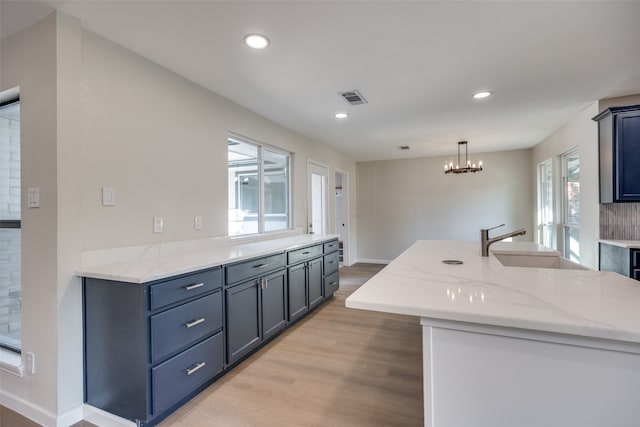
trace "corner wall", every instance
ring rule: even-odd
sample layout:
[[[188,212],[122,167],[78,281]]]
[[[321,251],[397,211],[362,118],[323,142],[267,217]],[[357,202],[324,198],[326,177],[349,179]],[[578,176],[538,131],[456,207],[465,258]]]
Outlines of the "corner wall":
[[[515,240],[531,240],[533,210],[530,180],[531,163],[530,150],[517,150],[502,152],[471,154],[471,158],[485,162],[483,172],[455,175],[444,175],[443,166],[449,157],[365,162],[357,163],[358,258],[362,261],[375,262],[390,262],[418,239],[469,240],[479,240],[480,229],[492,227],[505,222],[506,226],[493,232],[498,234],[520,228],[527,229],[527,235]]]

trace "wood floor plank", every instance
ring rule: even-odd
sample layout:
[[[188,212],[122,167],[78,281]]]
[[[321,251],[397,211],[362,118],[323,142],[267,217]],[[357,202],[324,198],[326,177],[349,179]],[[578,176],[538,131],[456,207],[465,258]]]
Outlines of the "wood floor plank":
[[[348,309],[344,307],[345,298],[383,266],[358,264],[353,267],[343,267],[340,271],[341,287],[333,300],[325,304],[282,334],[160,424],[163,427],[193,427],[205,425],[249,427],[275,427],[290,426],[313,427],[336,426],[340,427],[383,426],[413,427],[423,426],[423,410],[421,332],[418,318]]]

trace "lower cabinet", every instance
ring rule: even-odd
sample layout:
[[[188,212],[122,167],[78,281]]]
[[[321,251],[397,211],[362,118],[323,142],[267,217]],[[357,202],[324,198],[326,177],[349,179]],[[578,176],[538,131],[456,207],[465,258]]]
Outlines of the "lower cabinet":
[[[85,377],[85,402],[91,405],[132,421],[139,425],[152,425],[169,414],[179,404],[208,385],[223,371],[224,345],[222,285],[222,268],[216,268],[145,284],[136,284],[89,278],[83,280],[84,355]]]
[[[227,339],[227,364],[233,364],[260,345],[263,340],[267,339],[287,326],[286,269],[281,270],[228,287],[225,291],[227,321],[226,325]]]
[[[140,284],[90,278],[83,278],[83,301],[85,400],[88,404],[134,422],[139,426],[155,425],[218,378],[228,369],[332,295],[338,287],[338,244],[337,240],[305,246],[289,251],[283,251],[196,272]]]
[[[288,278],[289,320],[294,321],[300,318],[312,308],[320,304],[323,300],[322,267],[322,259],[321,257],[288,267]]]
[[[600,271],[611,271],[619,273],[625,276],[640,280],[640,248],[628,248],[600,242],[599,244],[600,248],[599,258],[600,260]]]

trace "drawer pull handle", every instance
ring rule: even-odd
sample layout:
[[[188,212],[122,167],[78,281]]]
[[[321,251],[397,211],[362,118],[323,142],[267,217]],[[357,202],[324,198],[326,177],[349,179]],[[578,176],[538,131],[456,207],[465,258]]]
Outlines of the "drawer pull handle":
[[[302,252],[302,255],[306,255],[312,253],[309,251],[306,251]]]
[[[205,362],[199,362],[201,363],[197,363],[194,367],[187,369],[186,370],[186,375],[191,375],[197,371],[205,366]]]
[[[204,286],[204,283],[196,283],[198,284],[194,284],[186,286],[185,285],[185,290],[189,291],[190,290],[196,289],[201,287]]]
[[[270,264],[261,263],[263,264],[259,264],[252,267],[254,268],[258,268],[258,269],[267,267]]]
[[[330,262],[329,260],[329,264],[331,264],[335,263],[335,260],[331,260]]]
[[[185,325],[188,329],[189,328],[193,327],[205,321],[205,318],[199,318],[201,319],[197,319],[190,322],[185,323]]]
[[[336,286],[337,284],[338,283],[334,281],[330,283],[330,286]]]

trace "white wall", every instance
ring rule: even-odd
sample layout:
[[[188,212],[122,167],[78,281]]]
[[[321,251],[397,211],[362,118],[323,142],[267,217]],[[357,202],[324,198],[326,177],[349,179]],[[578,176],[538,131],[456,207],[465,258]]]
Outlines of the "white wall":
[[[548,159],[552,159],[553,167],[553,187],[556,195],[561,194],[562,186],[561,166],[560,155],[579,146],[580,153],[580,263],[594,269],[598,268],[599,209],[598,146],[597,123],[591,120],[598,112],[598,103],[595,102],[583,109],[569,122],[544,141],[532,148],[531,179],[533,186],[533,206],[537,206],[536,195],[537,165]],[[557,249],[561,250],[562,229],[561,224],[560,209],[558,206],[555,217],[557,240],[561,240]],[[537,218],[533,217],[534,227]]]
[[[58,287],[57,274],[58,238],[57,139],[57,100],[56,39],[57,17],[53,14],[30,28],[11,37],[2,43],[0,53],[0,91],[19,86],[21,100],[22,238],[22,338],[23,351],[35,352],[37,374],[20,378],[0,371],[0,397],[2,404],[25,412],[41,414],[40,423],[50,422],[52,414],[57,414],[58,356]],[[25,204],[27,187],[40,187],[40,208],[28,209]],[[78,387],[72,380],[68,387]]]
[[[0,371],[0,403],[47,425],[63,425],[81,414],[82,390],[81,281],[72,274],[80,265],[81,252],[87,250],[223,236],[227,233],[227,132],[231,131],[293,152],[293,219],[295,228],[306,229],[306,164],[308,158],[330,166],[329,186],[333,188],[335,167],[355,176],[355,163],[340,154],[277,125],[129,51],[83,29],[78,20],[56,12],[39,23],[3,41],[1,48],[0,91],[20,85],[21,98],[23,222],[23,350],[36,353],[37,374],[20,378]],[[41,187],[41,208],[26,210],[25,202],[26,187]],[[116,189],[116,207],[101,206],[101,188],[105,185]],[[164,216],[165,233],[152,234],[152,217]],[[203,215],[204,227],[199,231],[193,230],[193,215]],[[330,230],[334,230],[335,210],[330,198]],[[352,183],[351,202],[355,208],[355,189]],[[355,249],[355,226],[350,239]],[[355,223],[355,209],[351,208],[352,223]]]
[[[484,171],[475,174],[445,175],[442,167],[449,158],[427,158],[366,162],[357,163],[358,182],[357,189],[358,259],[369,261],[388,261],[393,259],[418,239],[479,240],[480,229],[505,223],[506,226],[491,232],[492,236],[523,227],[527,230],[527,235],[516,239],[531,240],[533,210],[530,181],[531,163],[529,150],[475,154],[471,153],[471,158],[484,160]]]

